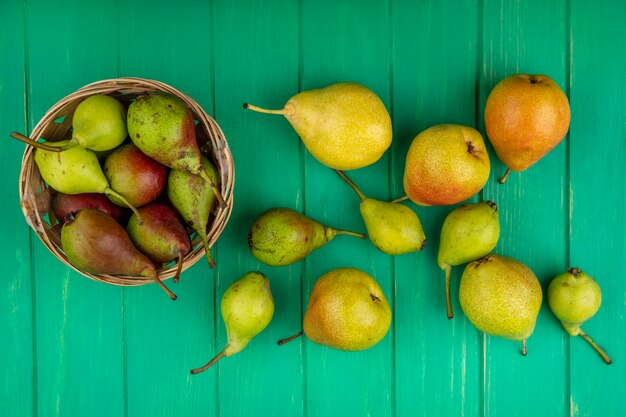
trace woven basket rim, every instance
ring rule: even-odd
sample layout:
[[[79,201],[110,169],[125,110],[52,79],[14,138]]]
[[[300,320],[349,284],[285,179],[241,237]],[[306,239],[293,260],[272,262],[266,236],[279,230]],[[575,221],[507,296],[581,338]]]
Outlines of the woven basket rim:
[[[43,136],[47,129],[53,129],[52,136],[58,132],[65,134],[69,123],[58,125],[55,120],[72,113],[64,114],[67,109],[89,96],[96,94],[111,94],[115,93],[126,94],[133,97],[143,92],[163,91],[177,96],[183,100],[191,110],[208,140],[211,152],[208,156],[213,160],[219,172],[221,193],[227,205],[225,208],[215,207],[207,228],[207,236],[210,248],[215,243],[227,224],[232,213],[234,194],[235,167],[232,155],[225,136],[220,126],[194,99],[177,89],[160,81],[136,77],[123,77],[100,80],[90,83],[65,96],[48,109],[30,133],[30,137],[37,140]],[[19,180],[19,191],[20,203],[26,222],[35,232],[41,241],[56,258],[80,274],[94,280],[120,286],[136,286],[155,282],[149,278],[137,276],[94,274],[83,271],[72,265],[62,251],[58,234],[45,220],[46,212],[38,206],[42,197],[49,197],[49,192],[44,187],[34,160],[34,147],[27,144],[23,154]],[[192,249],[183,259],[182,271],[189,268],[206,255],[202,242],[196,237],[192,242]],[[176,272],[176,264],[168,266],[157,267],[159,278],[165,280],[174,276]]]

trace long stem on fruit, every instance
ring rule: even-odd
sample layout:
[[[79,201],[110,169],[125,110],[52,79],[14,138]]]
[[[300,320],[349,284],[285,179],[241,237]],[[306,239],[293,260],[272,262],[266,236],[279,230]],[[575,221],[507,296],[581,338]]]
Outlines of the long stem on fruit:
[[[288,112],[284,109],[276,110],[272,110],[266,109],[252,105],[248,103],[244,103],[243,106],[246,109],[261,113],[272,114],[280,115],[284,115]]]
[[[410,198],[406,195],[404,196],[399,198],[391,201],[391,203],[400,203],[409,199]]]
[[[356,184],[347,177],[343,171],[339,170],[335,170],[340,177],[354,190],[359,197],[361,201],[365,200],[366,198],[364,194],[361,191],[356,185]]]
[[[224,199],[219,190],[213,181],[203,169],[200,173],[200,175],[205,181],[209,182],[211,188],[217,200],[219,205],[222,209],[227,207],[227,204],[226,204]]]
[[[580,333],[579,333],[593,348],[602,358],[607,365],[609,365],[613,362],[603,349],[599,346],[584,332],[580,328]]]
[[[175,276],[173,277],[173,281],[174,283],[178,283],[182,271],[183,261],[184,255],[182,251],[180,253],[179,251],[179,256],[177,264],[177,270]]]
[[[511,170],[509,169],[511,168],[507,168],[507,169],[504,175],[499,179],[499,183],[502,184],[504,184],[506,181],[508,177]]]
[[[445,281],[446,299],[446,303],[447,315],[448,319],[452,319],[454,316],[451,303],[450,289],[450,285],[451,269],[452,269],[451,265],[446,265],[445,270]]]
[[[521,354],[524,356],[528,355],[527,354],[526,339],[522,340],[522,347]]]
[[[206,233],[198,232],[202,241],[204,246],[209,267],[213,269],[216,265],[211,253]]]
[[[225,356],[226,356],[225,349],[219,353],[205,365],[201,367],[197,368],[191,370],[190,373],[194,375],[205,371]]]
[[[300,331],[300,332],[285,339],[280,340],[277,342],[279,346],[289,342],[304,334],[304,330]]]
[[[56,152],[60,152],[63,150],[59,147],[55,147],[44,144],[30,138],[17,132],[13,132],[9,135],[13,138],[23,142],[36,148],[48,151]]]
[[[106,188],[108,189],[105,189],[104,194],[109,195],[115,197],[120,200],[129,208],[130,208],[137,217],[140,223],[142,221],[139,213],[136,208],[127,201],[126,198],[114,190],[110,188]]]
[[[340,234],[352,236],[363,239],[366,239],[367,237],[365,234],[361,233],[354,232],[336,229],[333,228],[335,234]]]
[[[178,298],[177,297],[172,291],[168,289],[158,276],[158,275],[155,271],[153,275],[151,277],[167,294],[172,300],[176,300]]]

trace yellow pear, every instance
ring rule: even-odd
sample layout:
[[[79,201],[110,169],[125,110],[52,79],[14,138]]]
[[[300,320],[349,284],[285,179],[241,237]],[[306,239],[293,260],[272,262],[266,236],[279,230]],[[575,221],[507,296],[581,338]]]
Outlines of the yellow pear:
[[[323,164],[334,169],[349,170],[361,168],[372,164],[377,161],[390,146],[392,139],[392,129],[390,117],[384,104],[376,94],[367,88],[357,83],[338,83],[326,87],[302,92],[292,97],[281,110],[268,110],[245,103],[244,108],[264,113],[284,115],[301,138],[311,155]]]
[[[500,81],[490,93],[485,106],[485,126],[488,137],[498,157],[509,168],[499,182],[505,181],[510,171],[523,171],[533,165],[561,142],[567,133],[570,123],[570,109],[567,96],[551,78],[545,75],[515,74]]]

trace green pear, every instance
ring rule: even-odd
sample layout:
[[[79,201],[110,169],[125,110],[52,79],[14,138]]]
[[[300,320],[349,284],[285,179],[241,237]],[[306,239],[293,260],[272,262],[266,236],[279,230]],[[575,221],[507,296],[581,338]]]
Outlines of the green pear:
[[[459,293],[460,303],[463,311],[470,321],[482,332],[516,341],[522,341],[522,354],[526,356],[526,340],[533,332],[542,301],[542,291],[541,286],[532,270],[522,263],[512,258],[492,254],[468,264],[465,269],[461,279]]]
[[[127,136],[126,119],[126,110],[122,104],[114,98],[106,95],[96,94],[87,98],[80,103],[73,114],[72,125],[73,129],[71,141],[64,148],[69,148],[75,146],[79,146],[99,152],[111,150],[121,144]]]
[[[350,351],[360,351],[370,348],[382,340],[389,330],[391,322],[391,310],[383,291],[375,280],[365,272],[354,268],[338,268],[327,273],[318,279],[312,290],[303,323],[303,330],[295,335],[277,342],[280,346],[303,334],[315,343],[341,350]]]
[[[65,194],[100,193],[116,198],[137,213],[136,209],[121,195],[111,188],[102,170],[94,151],[78,146],[71,147],[66,150],[56,151],[68,145],[70,141],[47,142],[47,148],[40,147],[38,143],[33,141],[37,147],[34,154],[34,159],[45,182],[54,189]],[[53,151],[48,149],[58,148]]]
[[[345,180],[361,199],[360,210],[363,219],[371,242],[381,251],[390,255],[399,255],[419,251],[426,246],[426,238],[420,220],[413,210],[401,204],[393,202],[385,202],[365,197],[358,187],[342,171],[335,171]]]
[[[450,298],[450,278],[452,266],[455,266],[482,258],[494,249],[499,239],[500,228],[497,205],[491,201],[464,204],[451,211],[446,218],[442,227],[438,257],[438,266],[445,271],[446,304],[448,319],[454,318]]]
[[[585,322],[594,316],[600,307],[602,298],[601,289],[594,279],[579,268],[575,267],[568,270],[554,278],[550,283],[548,289],[548,300],[550,309],[561,322],[568,334],[572,336],[582,336],[597,352],[607,364],[612,364],[611,358],[579,327]]]
[[[315,250],[325,245],[339,234],[349,235],[366,239],[365,235],[324,226],[320,223],[288,208],[273,208],[261,214],[252,224],[248,237],[248,242],[252,255],[259,261],[271,266],[283,266],[292,264],[302,259]]]
[[[284,115],[299,135],[311,155],[325,165],[335,169],[349,170],[365,167],[377,161],[389,147],[392,141],[392,129],[390,117],[383,103],[377,95],[366,87],[356,83],[338,83],[319,89],[301,92],[289,99],[282,110],[268,110],[245,103],[244,108],[264,113]]]
[[[183,100],[171,94],[155,92],[137,98],[128,108],[128,118],[127,122],[129,135],[134,144],[145,154],[164,165],[179,171],[184,171],[200,176],[208,182],[221,207],[226,206],[217,184],[206,173],[203,167],[202,156],[196,138],[194,117],[192,112]]]
[[[253,338],[269,325],[272,319],[274,311],[274,303],[270,289],[270,282],[261,272],[249,272],[229,286],[221,299],[221,313],[225,324],[228,342],[225,348],[204,366],[191,370],[191,374],[197,374],[206,370],[222,358],[226,356],[230,356],[243,350]]]
[[[215,263],[211,254],[206,230],[210,214],[216,200],[216,197],[209,182],[204,180],[203,178],[188,171],[184,171],[172,169],[168,175],[167,188],[167,193],[171,203],[176,208],[183,218],[196,232],[201,239],[205,248],[207,259],[210,267],[213,268]],[[214,183],[219,185],[219,176],[216,168],[205,156],[201,158],[205,173]]]

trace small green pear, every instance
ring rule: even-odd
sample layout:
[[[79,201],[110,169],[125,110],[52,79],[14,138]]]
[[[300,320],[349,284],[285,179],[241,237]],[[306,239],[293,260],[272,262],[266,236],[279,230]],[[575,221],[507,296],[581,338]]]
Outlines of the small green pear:
[[[51,142],[46,142],[46,148],[41,147],[37,142],[33,141],[32,145],[37,147],[34,154],[34,159],[39,169],[41,176],[51,187],[60,192],[66,194],[100,193],[115,197],[136,213],[136,208],[132,205],[121,195],[111,188],[103,172],[96,155],[93,151],[79,146],[74,146],[58,152],[55,148],[62,149],[69,144],[69,141]]]
[[[451,211],[446,218],[442,227],[438,257],[438,266],[445,271],[446,304],[448,319],[454,318],[450,298],[450,278],[452,266],[455,266],[482,258],[494,249],[499,239],[500,228],[497,204],[489,200],[484,202],[464,204]]]
[[[399,255],[419,251],[426,246],[426,238],[420,220],[414,211],[404,205],[393,202],[385,202],[369,198],[364,195],[352,180],[347,177],[342,171],[335,171],[344,179],[361,199],[360,210],[363,219],[371,242],[382,252],[391,255]]]
[[[334,84],[323,88],[300,92],[289,99],[282,110],[267,110],[244,102],[244,108],[263,113],[284,115],[294,128],[313,157],[330,168],[348,170],[361,168],[376,162],[389,147],[392,141],[392,129],[390,116],[384,104],[374,92],[358,83],[351,82]]]
[[[225,323],[228,342],[223,350],[204,366],[191,370],[191,374],[197,374],[206,370],[222,358],[226,356],[230,356],[243,350],[253,338],[269,325],[272,319],[274,311],[274,303],[270,289],[270,282],[261,272],[249,272],[229,286],[221,299],[221,313]]]
[[[602,299],[601,289],[595,280],[576,266],[554,278],[550,283],[548,289],[548,301],[550,309],[561,322],[568,334],[572,336],[580,335],[591,345],[607,364],[612,364],[611,360],[601,347],[596,344],[580,327],[585,322],[594,316],[600,307]]]
[[[68,149],[74,146],[79,146],[99,152],[106,151],[113,149],[122,143],[127,136],[126,117],[126,110],[120,102],[111,96],[96,94],[87,98],[80,103],[73,114],[72,124],[73,130],[71,139],[65,147]]]
[[[328,227],[293,210],[286,208],[273,208],[261,214],[252,224],[248,237],[248,242],[252,255],[259,261],[271,266],[283,266],[292,264],[302,259],[315,250],[325,245],[339,234],[349,235],[365,239],[365,235]]]
[[[512,258],[493,254],[468,264],[462,275],[459,292],[460,303],[463,311],[470,321],[481,331],[488,334],[522,342],[522,354],[526,356],[526,340],[533,332],[542,301],[542,291],[541,286],[532,270],[522,263]]]
[[[337,268],[321,276],[312,289],[304,319],[302,331],[288,338],[278,341],[280,346],[304,334],[315,343],[341,350],[350,351],[359,351],[367,349],[373,346],[383,339],[390,327],[392,316],[390,307],[384,293],[375,279],[368,274],[356,268]]]

